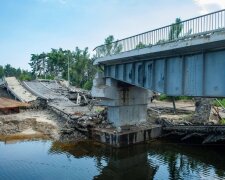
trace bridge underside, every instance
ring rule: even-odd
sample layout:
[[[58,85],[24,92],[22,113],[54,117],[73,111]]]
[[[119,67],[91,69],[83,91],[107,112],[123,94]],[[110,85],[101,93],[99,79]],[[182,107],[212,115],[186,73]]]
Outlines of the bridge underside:
[[[177,42],[166,45],[161,45],[158,47],[150,47],[110,56],[103,59],[99,59],[98,64],[104,65],[105,76],[120,81],[140,87],[173,96],[190,96],[213,97],[225,97],[225,35],[224,33],[218,35],[208,36],[182,42],[178,42],[180,43],[174,47]]]

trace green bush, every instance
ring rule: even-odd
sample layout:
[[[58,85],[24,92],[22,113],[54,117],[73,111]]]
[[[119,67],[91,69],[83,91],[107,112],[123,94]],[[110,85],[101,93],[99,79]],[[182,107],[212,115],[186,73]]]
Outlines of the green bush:
[[[225,125],[225,118],[223,118],[223,119],[219,121],[220,125]]]

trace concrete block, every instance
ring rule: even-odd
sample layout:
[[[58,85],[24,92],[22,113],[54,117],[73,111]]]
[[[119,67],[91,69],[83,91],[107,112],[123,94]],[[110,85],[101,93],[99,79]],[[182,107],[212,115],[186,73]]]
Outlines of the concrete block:
[[[138,126],[134,126],[128,130],[123,130],[119,132],[118,133],[117,128],[108,129],[100,128],[96,128],[92,130],[92,137],[93,139],[102,143],[110,145],[117,148],[133,145],[134,144],[143,143],[153,139],[155,139],[161,136],[162,130],[162,129],[161,125],[157,125],[145,124],[145,126],[143,127]]]
[[[123,106],[108,107],[108,120],[113,123],[114,126],[117,127],[128,125],[134,125],[142,122],[146,122],[147,118],[147,105],[145,104],[143,105]]]

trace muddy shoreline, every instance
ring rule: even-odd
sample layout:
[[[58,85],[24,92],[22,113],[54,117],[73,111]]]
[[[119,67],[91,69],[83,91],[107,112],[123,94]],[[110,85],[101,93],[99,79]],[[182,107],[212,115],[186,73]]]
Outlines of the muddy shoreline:
[[[22,110],[19,114],[1,115],[0,116],[0,140],[13,139],[34,139],[38,138],[43,139],[60,140],[64,140],[69,139],[68,136],[66,139],[65,135],[66,133],[62,130],[66,128],[64,128],[64,124],[62,118],[52,111],[48,109],[46,110],[38,110],[30,109],[26,110]],[[85,139],[85,138],[81,133],[77,132],[73,134],[73,138],[70,134],[70,139],[71,140]]]

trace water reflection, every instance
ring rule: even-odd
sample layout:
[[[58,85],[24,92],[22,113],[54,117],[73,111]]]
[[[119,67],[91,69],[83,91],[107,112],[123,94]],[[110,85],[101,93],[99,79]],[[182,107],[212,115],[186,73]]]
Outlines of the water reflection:
[[[41,141],[32,141],[27,142],[22,142],[14,144],[5,144],[0,141],[0,179],[32,179],[59,179],[94,179],[98,180],[107,179],[113,179],[117,180],[124,179],[207,179],[225,179],[225,157],[223,156],[225,148],[221,146],[217,147],[184,146],[159,142],[145,145],[139,145],[127,148],[119,149],[110,148],[110,147],[88,141],[74,144],[64,144],[59,142]]]
[[[160,168],[155,176],[157,178],[162,177],[162,174],[167,171],[167,179],[225,179],[225,161],[224,154],[225,150],[224,146],[189,146],[185,145],[181,146],[173,144],[167,145],[164,143],[157,143],[159,144],[149,145],[150,149],[148,157],[150,164],[159,164]]]
[[[82,142],[72,147],[69,145],[62,144],[58,142],[52,144],[52,146],[49,152],[54,154],[55,153],[68,153],[75,158],[91,157],[95,157],[96,166],[99,171],[99,175],[93,177],[93,179],[108,179],[123,180],[127,178],[130,179],[151,179],[154,175],[158,167],[153,167],[148,163],[147,158],[148,154],[147,153],[147,146],[134,146],[129,148],[125,148],[118,150],[119,149],[110,148],[107,146],[102,145],[91,142]]]

